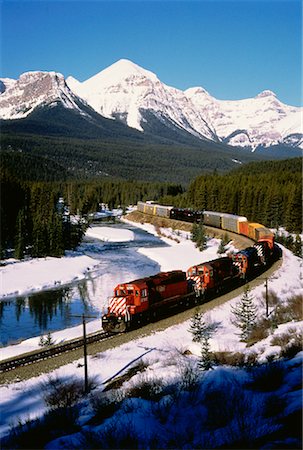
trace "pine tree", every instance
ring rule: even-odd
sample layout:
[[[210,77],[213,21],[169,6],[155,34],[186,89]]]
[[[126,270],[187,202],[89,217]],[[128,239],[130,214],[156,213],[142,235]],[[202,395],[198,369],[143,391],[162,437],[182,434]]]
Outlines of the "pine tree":
[[[233,307],[232,305],[231,309],[233,316],[232,323],[240,329],[241,333],[240,332],[241,341],[247,341],[256,321],[256,307],[253,303],[253,299],[249,292],[249,288],[247,285],[244,290],[244,293],[240,301]]]
[[[191,237],[192,241],[196,243],[196,246],[201,252],[204,248],[205,250],[206,242],[206,237],[204,225],[201,221],[199,224],[194,223],[192,229],[192,233]]]
[[[24,211],[20,210],[18,214],[17,221],[17,233],[15,239],[15,258],[20,259],[24,258],[25,248],[25,218]]]
[[[213,324],[206,324],[202,313],[197,312],[191,319],[190,327],[189,331],[193,334],[193,342],[197,342],[201,344],[201,354],[200,359],[198,365],[202,370],[208,370],[212,368],[212,358],[211,356],[209,340],[214,329]]]
[[[221,254],[225,253],[225,246],[223,242],[223,240],[221,240],[218,248],[217,253],[221,255]]]
[[[293,244],[293,251],[295,255],[302,258],[302,242],[301,238],[299,234],[297,234],[295,240]]]

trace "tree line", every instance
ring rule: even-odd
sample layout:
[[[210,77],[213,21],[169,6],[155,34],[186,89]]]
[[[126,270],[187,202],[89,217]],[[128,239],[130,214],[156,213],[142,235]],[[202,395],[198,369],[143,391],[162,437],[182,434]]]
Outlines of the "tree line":
[[[196,209],[217,211],[246,216],[249,221],[259,222],[265,226],[277,228],[282,225],[290,232],[301,232],[302,228],[302,163],[301,158],[295,158],[290,160],[255,163],[251,163],[239,169],[224,175],[215,174],[198,176],[190,185],[185,195],[179,196],[178,201],[180,205],[190,206]]]
[[[1,259],[11,255],[20,258],[27,256],[39,257],[48,255],[53,256],[62,256],[66,249],[73,249],[80,243],[88,223],[86,219],[87,215],[98,210],[100,202],[108,204],[110,208],[135,204],[140,200],[145,200],[157,198],[168,195],[175,196],[183,192],[182,186],[177,184],[144,182],[107,179],[80,180],[68,179],[63,169],[62,173],[58,164],[46,159],[41,159],[41,164],[36,164],[35,158],[30,155],[10,153],[2,155],[0,163],[1,175],[1,238],[0,242]],[[59,198],[64,199],[64,203],[59,203]]]
[[[199,176],[193,180],[186,192],[182,184],[172,183],[131,181],[106,177],[87,180],[78,180],[72,177],[56,162],[39,157],[39,165],[35,156],[21,152],[3,152],[0,159],[1,179],[1,259],[11,254],[18,258],[29,256],[63,255],[65,250],[75,248],[81,240],[87,224],[82,218],[98,210],[100,201],[112,207],[134,205],[140,200],[154,200],[163,204],[205,210],[211,210],[243,215],[251,221],[259,222],[266,226],[273,227],[284,226],[289,232],[301,232],[302,220],[301,158],[283,161],[252,163],[224,175],[216,174]],[[61,196],[65,202],[62,209],[58,207],[58,201]]]

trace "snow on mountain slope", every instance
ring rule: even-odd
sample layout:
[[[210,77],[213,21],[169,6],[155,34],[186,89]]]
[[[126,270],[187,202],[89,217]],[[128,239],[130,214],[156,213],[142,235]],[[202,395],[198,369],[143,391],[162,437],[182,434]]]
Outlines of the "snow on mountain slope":
[[[279,101],[274,93],[268,90],[262,92],[254,98],[250,98],[236,101],[217,100],[201,87],[187,89],[185,93],[208,123],[211,123],[217,135],[225,142],[231,145],[248,146],[255,148],[259,145],[268,146],[287,142],[292,134],[298,136],[293,136],[292,145],[302,146],[302,108],[294,107],[286,105]]]
[[[20,119],[26,117],[39,106],[54,106],[59,102],[67,108],[77,110],[80,114],[85,114],[77,104],[77,99],[65,82],[63,75],[53,72],[35,72],[29,72],[22,74],[18,80],[0,79],[2,87],[0,98],[0,119]]]
[[[122,59],[112,65],[91,78],[81,83],[74,79],[69,77],[67,81],[71,89],[88,103],[95,111],[108,118],[117,118],[123,121],[130,127],[143,131],[145,121],[144,112],[152,113],[162,124],[172,125],[197,137],[216,140],[216,135],[200,113],[182,91],[166,85],[159,80],[155,74],[142,68],[128,60]]]
[[[80,82],[71,76],[65,81],[63,75],[53,72],[26,72],[17,80],[5,78],[0,79],[0,119],[19,119],[29,116],[38,106],[51,107],[61,104],[66,108],[75,110],[83,116],[90,117],[88,106],[104,117],[118,120],[135,129],[158,135],[176,132],[174,136],[178,139],[190,135],[203,139],[221,142],[234,146],[250,147],[254,150],[260,145],[266,147],[273,145],[282,144],[303,148],[303,108],[289,106],[279,101],[273,92],[266,90],[255,97],[236,101],[218,100],[201,87],[191,88],[183,91],[162,83],[155,74],[123,58],[84,82]]]

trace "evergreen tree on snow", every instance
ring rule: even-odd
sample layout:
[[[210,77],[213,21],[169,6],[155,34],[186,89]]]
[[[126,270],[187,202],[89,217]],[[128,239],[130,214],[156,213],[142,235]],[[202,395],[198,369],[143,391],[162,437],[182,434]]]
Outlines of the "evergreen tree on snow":
[[[197,342],[201,344],[201,354],[200,359],[198,365],[202,370],[208,370],[212,368],[212,358],[211,356],[209,340],[211,336],[212,332],[214,328],[212,324],[207,324],[204,319],[203,313],[197,313],[192,317],[189,330],[193,336],[193,342]]]
[[[240,334],[241,340],[245,342],[248,340],[250,332],[251,332],[255,324],[256,320],[256,307],[253,303],[253,298],[248,291],[250,291],[249,286],[245,287],[244,293],[240,301],[233,307],[232,305],[231,309],[233,316],[232,323],[239,328],[241,332]]]
[[[200,224],[194,223],[192,229],[192,234],[191,238],[193,242],[195,242],[197,248],[201,251],[205,249],[206,245],[206,239],[205,230],[204,226],[202,222],[198,223]]]

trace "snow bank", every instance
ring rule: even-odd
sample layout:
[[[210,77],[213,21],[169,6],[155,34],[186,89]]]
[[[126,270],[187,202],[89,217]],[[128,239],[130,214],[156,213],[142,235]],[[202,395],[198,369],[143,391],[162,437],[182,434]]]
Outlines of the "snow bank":
[[[87,256],[73,256],[58,258],[51,257],[32,259],[28,261],[20,261],[12,263],[0,268],[0,300],[5,298],[23,295],[60,286],[78,280],[83,279],[99,262]]]
[[[86,232],[86,236],[91,238],[98,239],[109,242],[121,242],[130,241],[134,240],[134,234],[131,230],[119,229],[108,227],[89,227]]]

